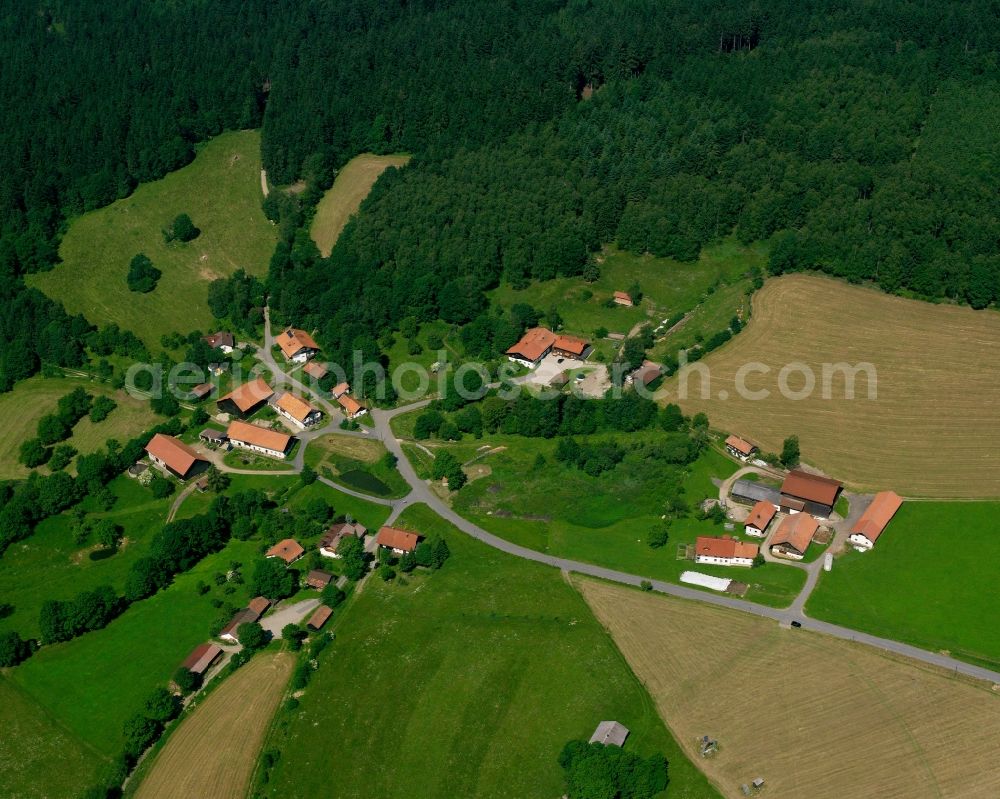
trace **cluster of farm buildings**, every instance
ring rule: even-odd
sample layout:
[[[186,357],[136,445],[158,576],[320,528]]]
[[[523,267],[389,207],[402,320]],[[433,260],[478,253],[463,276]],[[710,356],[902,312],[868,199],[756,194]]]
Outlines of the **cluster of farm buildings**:
[[[843,487],[839,481],[794,468],[786,474],[780,486],[772,486],[756,480],[743,479],[734,481],[729,496],[737,502],[751,507],[743,523],[745,536],[757,539],[767,539],[766,545],[774,556],[800,562],[821,529],[821,522],[831,518]],[[872,549],[901,505],[903,500],[892,491],[884,491],[877,494],[861,516],[851,526],[847,539],[854,548],[863,551]],[[760,553],[760,545],[739,540],[730,535],[698,537],[695,546],[695,561],[702,564],[726,566],[752,566]],[[724,441],[727,452],[742,461],[750,461],[757,453],[758,447],[732,434]]]
[[[362,524],[346,521],[334,524],[326,531],[317,544],[318,553],[324,557],[339,558],[338,550],[341,540],[351,537],[361,540],[366,551],[371,552],[381,548],[398,555],[413,554],[423,537],[419,533],[389,526],[382,526],[375,536],[371,536]],[[207,642],[196,647],[181,665],[201,678],[223,657],[225,645],[238,645],[240,625],[259,622],[273,606],[273,600],[260,596],[251,600],[245,608],[240,609],[216,636],[223,643]],[[265,553],[265,558],[280,559],[288,568],[306,555],[306,550],[296,539],[284,539],[271,546]],[[303,576],[303,588],[321,591],[335,579],[333,573],[320,569],[311,569]],[[307,619],[306,626],[315,631],[322,629],[334,612],[328,605],[320,604]]]
[[[265,407],[270,407],[289,429],[297,432],[313,427],[324,418],[323,411],[307,400],[290,392],[276,392],[262,376],[238,385],[216,401],[222,419],[230,419],[225,430],[210,427],[200,431],[199,440],[215,449],[240,449],[277,459],[285,459],[293,448],[296,440],[295,435],[274,429],[267,423],[250,421],[252,417]],[[145,448],[151,462],[162,470],[183,481],[208,467],[208,460],[187,444],[171,436],[157,433]],[[306,331],[289,328],[276,338],[276,343],[289,363],[304,363],[303,371],[319,380],[327,374],[326,368],[312,359],[319,351],[317,344]],[[347,419],[354,420],[367,413],[367,408],[350,394],[350,384],[342,381],[329,391]],[[232,333],[220,332],[205,337],[206,342],[226,353],[232,352],[235,345]],[[195,386],[191,393],[197,398],[205,398],[213,389],[212,383]]]

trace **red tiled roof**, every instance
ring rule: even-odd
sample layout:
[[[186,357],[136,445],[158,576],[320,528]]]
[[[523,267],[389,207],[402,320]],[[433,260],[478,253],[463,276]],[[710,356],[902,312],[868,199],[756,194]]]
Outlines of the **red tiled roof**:
[[[634,304],[631,297],[627,292],[621,291],[615,291],[613,295],[615,300],[626,302],[630,305]]]
[[[564,335],[557,335],[552,348],[578,356],[582,355],[588,347],[588,342],[577,337]]]
[[[348,416],[354,416],[365,407],[352,397],[346,394],[342,394],[336,399]]]
[[[731,435],[725,440],[725,445],[734,449],[746,456],[749,456],[756,448],[753,444],[735,435]]]
[[[696,555],[727,559],[738,558],[754,559],[759,552],[759,547],[755,544],[741,542],[729,536],[714,537],[700,536],[696,540]]]
[[[243,414],[259,403],[270,398],[274,392],[263,378],[258,377],[254,380],[240,385],[219,400],[220,403],[227,400],[231,401]]]
[[[762,500],[755,504],[745,522],[745,525],[752,526],[763,531],[776,515],[776,510],[774,506],[770,501]]]
[[[304,549],[298,542],[293,539],[285,539],[272,546],[265,554],[265,558],[276,557],[281,559],[288,564],[293,562],[304,554]]]
[[[891,491],[885,491],[877,494],[871,503],[851,530],[852,535],[858,534],[864,536],[873,543],[877,540],[889,522],[901,506],[903,499]]]
[[[210,643],[203,643],[195,648],[183,662],[182,667],[197,674],[203,673],[218,656],[222,654],[222,649],[218,645]]]
[[[266,429],[259,426],[236,420],[231,422],[227,430],[227,435],[229,439],[243,442],[275,451],[286,452],[293,437],[280,432]]]
[[[364,536],[367,531],[365,527],[357,522],[353,523],[345,523],[336,524],[330,527],[324,534],[320,540],[319,545],[323,548],[328,548],[336,543],[344,536],[353,536],[360,537]]]
[[[387,526],[383,526],[379,531],[376,541],[378,545],[400,550],[404,552],[410,552],[414,551],[418,543],[420,536],[415,533]]]
[[[320,605],[308,620],[307,625],[317,630],[323,627],[333,613],[332,609],[324,605]]]
[[[804,554],[819,526],[817,521],[810,515],[805,512],[787,516],[782,522],[770,542],[770,546],[787,545],[798,552]]]
[[[258,618],[264,614],[271,607],[271,601],[263,596],[257,596],[248,603],[248,608],[252,611],[257,614]]]
[[[209,344],[209,346],[215,348],[223,346],[227,346],[231,348],[235,347],[235,341],[232,332],[218,332],[207,336],[205,336],[203,340]]]
[[[276,342],[281,349],[284,355],[288,358],[292,357],[303,348],[318,350],[319,346],[307,331],[298,329],[290,328],[276,336]]]
[[[301,423],[305,423],[308,416],[318,410],[305,400],[286,391],[275,403],[275,407],[279,408]]]
[[[346,382],[342,382],[333,387],[331,392],[335,397],[341,395],[350,391],[350,384]]]
[[[546,353],[553,345],[556,340],[556,334],[545,328],[537,327],[526,331],[519,341],[506,351],[506,355],[519,357],[532,362],[536,361]]]
[[[832,506],[842,485],[839,481],[798,470],[792,470],[786,477],[781,488],[781,493],[789,496],[824,505]]]
[[[313,588],[322,589],[332,581],[332,576],[330,573],[320,570],[312,570],[307,573],[306,584]]]
[[[646,386],[662,374],[662,365],[646,360],[645,360],[641,366],[633,372],[632,379]]]
[[[320,379],[326,375],[328,371],[323,365],[315,361],[309,361],[303,368],[303,372],[317,379]]]
[[[164,434],[156,433],[144,449],[151,456],[158,459],[164,463],[173,471],[182,476],[186,475],[196,462],[203,460],[194,450],[176,438]]]

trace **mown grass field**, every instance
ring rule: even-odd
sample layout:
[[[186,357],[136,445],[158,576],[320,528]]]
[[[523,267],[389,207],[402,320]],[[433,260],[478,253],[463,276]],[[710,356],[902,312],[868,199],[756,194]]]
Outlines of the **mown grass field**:
[[[711,334],[726,327],[739,308],[749,282],[743,277],[751,267],[766,263],[766,246],[758,244],[745,247],[729,239],[704,249],[698,261],[688,263],[645,255],[637,255],[609,246],[599,255],[601,276],[592,285],[577,277],[534,283],[521,291],[504,284],[490,294],[492,302],[507,308],[516,303],[526,303],[544,312],[555,305],[563,319],[566,330],[589,337],[600,327],[626,335],[636,323],[649,321],[656,325],[678,313],[693,312],[703,319],[706,334]],[[639,283],[645,297],[637,307],[605,307],[605,302],[616,290],[625,291],[634,283]],[[700,328],[701,322],[693,320],[686,323]]]
[[[805,582],[802,570],[781,564],[768,564],[753,569],[701,565],[689,560],[678,560],[678,546],[694,543],[698,535],[719,536],[726,532],[723,526],[689,516],[672,522],[669,541],[662,548],[652,549],[646,541],[650,530],[659,525],[665,509],[664,486],[673,468],[636,454],[629,455],[613,470],[594,478],[577,469],[564,466],[554,459],[555,442],[514,436],[491,436],[450,446],[464,463],[476,454],[475,448],[486,444],[505,449],[480,459],[468,471],[473,479],[453,499],[455,510],[481,526],[515,543],[557,556],[571,558],[653,578],[678,582],[682,571],[691,569],[748,583],[747,599],[781,608],[790,604]],[[689,468],[683,478],[684,497],[694,512],[701,500],[719,495],[712,478],[725,478],[737,469],[733,462],[714,450],[708,450]],[[657,440],[656,434],[642,433],[611,436],[622,444]],[[539,453],[547,460],[543,466],[534,466]],[[435,452],[440,444],[430,443]]]
[[[116,756],[122,744],[122,726],[127,717],[139,710],[148,695],[157,685],[166,684],[191,648],[207,639],[211,622],[220,612],[210,604],[215,592],[200,596],[195,588],[199,580],[210,583],[213,573],[225,570],[233,559],[248,564],[257,552],[260,543],[232,541],[219,553],[209,556],[188,572],[178,576],[168,588],[134,605],[104,629],[92,632],[68,642],[47,646],[11,672],[11,678],[61,725],[106,757]],[[245,584],[225,598],[237,606],[249,600]]]
[[[134,795],[139,799],[187,799],[198,795],[217,799],[243,799],[271,719],[283,694],[295,661],[291,654],[282,652],[266,652],[256,656],[251,662],[234,673],[183,720],[162,749]]]
[[[23,692],[5,672],[0,673],[0,795],[8,799],[71,799],[80,795],[82,788],[94,782],[105,762],[102,756],[89,748],[85,741],[67,731],[34,700]]]
[[[778,799],[840,799],[844,797],[985,798],[1000,795],[1000,770],[987,765],[1000,742],[1000,698],[984,684],[957,679],[947,673],[909,661],[883,656],[878,650],[801,630],[783,629],[771,621],[727,610],[580,578],[575,582],[651,695],[676,738],[728,797],[741,798],[740,785],[763,775],[766,795]],[[719,740],[719,752],[709,759],[695,755],[696,741],[706,733]]]
[[[380,461],[387,451],[382,443],[376,440],[331,434],[311,441],[306,451],[306,462],[321,475],[350,488],[383,497],[404,497],[411,489],[395,467],[389,467]]]
[[[615,717],[633,730],[625,748],[644,754],[662,750],[670,761],[670,798],[701,799],[718,795],[670,739],[651,702],[585,604],[557,571],[503,555],[458,533],[422,505],[404,513],[399,523],[425,533],[437,530],[447,536],[453,556],[439,572],[418,574],[392,584],[370,579],[341,622],[296,710],[280,715],[266,746],[282,750],[268,784],[256,786],[263,795],[277,797],[467,797],[557,797],[565,790],[556,757],[567,740],[589,737],[598,721]]]
[[[132,398],[123,391],[115,391],[110,385],[84,379],[68,378],[49,378],[37,376],[19,382],[12,391],[0,395],[0,417],[5,421],[0,428],[0,479],[15,479],[27,476],[29,470],[17,461],[21,442],[35,437],[38,420],[44,415],[55,412],[59,399],[80,385],[94,396],[103,395],[112,397],[119,406],[103,421],[96,424],[85,417],[74,427],[73,434],[67,442],[82,453],[89,453],[103,447],[107,438],[115,438],[123,443],[162,420],[150,410],[148,401]],[[44,465],[39,471],[48,472]]]
[[[357,156],[347,163],[338,173],[333,184],[318,203],[310,232],[321,253],[325,257],[329,255],[338,237],[352,215],[357,212],[360,206],[381,174],[388,168],[405,166],[410,160],[410,155],[378,155],[366,153]]]
[[[151,349],[160,350],[160,335],[174,331],[207,330],[214,325],[206,302],[208,282],[242,268],[253,274],[264,275],[277,239],[276,230],[261,211],[259,134],[256,130],[225,133],[201,146],[193,163],[157,181],[141,186],[129,197],[73,220],[59,250],[63,262],[50,272],[31,275],[27,281],[64,305],[72,313],[82,312],[94,324],[115,323],[138,334]],[[130,292],[124,280],[132,257],[143,251],[163,274],[155,290],[147,294]],[[166,244],[161,231],[180,213],[187,213],[202,233],[191,242]]]
[[[871,552],[859,553],[850,550],[836,559],[832,572],[823,574],[807,605],[807,614],[931,650],[948,650],[953,656],[1000,670],[1000,627],[990,621],[1000,617],[1000,595],[996,592],[996,563],[1000,555],[1000,538],[996,533],[996,521],[1000,514],[1000,503],[979,503],[907,502],[902,506]]]
[[[100,545],[91,538],[81,545],[75,543],[72,517],[67,513],[45,519],[29,538],[12,544],[0,559],[0,600],[14,606],[13,613],[0,621],[0,630],[16,630],[25,638],[39,635],[38,615],[43,602],[50,599],[68,600],[80,592],[109,583],[120,595],[128,572],[134,562],[147,554],[150,539],[162,526],[173,498],[156,501],[148,489],[125,477],[119,477],[110,484],[119,499],[112,511],[88,514],[89,520],[110,519],[123,528],[124,541],[115,555],[95,560],[89,556],[101,550]]]
[[[995,454],[1000,444],[1000,405],[988,399],[1000,393],[1000,371],[992,355],[1000,346],[1000,316],[996,312],[918,302],[812,275],[793,275],[770,280],[753,298],[753,317],[748,327],[728,344],[702,361],[710,370],[709,398],[703,400],[699,375],[690,376],[687,399],[677,400],[678,378],[665,382],[666,401],[678,401],[686,412],[706,411],[715,426],[752,438],[766,450],[779,451],[786,435],[799,435],[804,460],[859,489],[893,489],[904,495],[935,497],[991,497],[1000,495],[1000,470],[995,469]],[[843,375],[830,379],[830,399],[823,398],[823,363],[873,364],[877,375],[877,397],[870,400],[864,373],[856,379],[855,399],[846,399]],[[817,380],[814,393],[806,399],[786,399],[779,389],[778,372],[793,361],[808,365]],[[739,367],[756,361],[770,368],[769,374],[752,373],[746,379],[748,389],[770,391],[770,396],[756,400],[737,396],[735,377]],[[796,392],[806,384],[801,374],[791,374],[787,385]]]

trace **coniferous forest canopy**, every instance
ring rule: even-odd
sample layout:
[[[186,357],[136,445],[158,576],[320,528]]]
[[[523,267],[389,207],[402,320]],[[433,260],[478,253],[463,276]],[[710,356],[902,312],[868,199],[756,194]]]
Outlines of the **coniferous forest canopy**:
[[[1000,160],[997,2],[736,2],[724,0],[450,0],[392,3],[381,0],[175,0],[171,2],[72,0],[44,3],[10,0],[0,12],[0,49],[6,88],[0,102],[0,389],[34,372],[42,361],[78,365],[87,324],[22,285],[21,274],[51,267],[66,222],[190,161],[196,143],[225,129],[261,127],[263,163],[277,185],[303,177],[316,197],[334,169],[361,151],[413,153],[410,167],[387,173],[325,261],[301,226],[309,210],[272,206],[283,231],[267,282],[276,318],[318,330],[332,360],[358,348],[375,354],[378,335],[405,315],[467,324],[487,310],[484,292],[502,280],[515,284],[578,272],[598,245],[612,241],[629,250],[693,260],[703,245],[732,232],[743,241],[771,239],[770,273],[813,269],[930,299],[944,298],[982,308],[1000,294]]]

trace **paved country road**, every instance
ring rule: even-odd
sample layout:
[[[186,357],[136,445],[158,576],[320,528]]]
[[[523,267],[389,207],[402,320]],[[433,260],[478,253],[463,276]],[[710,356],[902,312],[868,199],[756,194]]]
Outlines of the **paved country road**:
[[[370,437],[379,439],[397,458],[399,471],[412,489],[404,498],[390,501],[362,494],[325,480],[326,484],[342,492],[391,507],[390,521],[395,519],[407,506],[423,503],[467,535],[508,554],[563,570],[633,586],[648,581],[654,590],[671,596],[706,603],[771,619],[783,625],[798,622],[805,629],[860,643],[961,674],[1000,684],[1000,672],[969,664],[941,654],[837,625],[808,618],[803,611],[806,600],[818,581],[820,561],[807,570],[807,583],[789,609],[778,609],[726,596],[700,591],[683,586],[551,555],[514,544],[479,527],[458,514],[438,497],[424,480],[420,479],[391,430],[390,423],[392,418],[428,406],[430,399],[390,410],[371,410],[376,430]],[[281,378],[304,390],[304,386],[284,373],[283,367],[274,361],[270,349],[272,342],[269,316],[265,308],[265,345],[260,354],[261,359]],[[358,433],[338,429],[331,423],[320,430],[298,436],[302,439],[294,464],[295,471],[301,471],[304,450],[308,442],[320,434],[332,433],[354,435]],[[326,401],[319,398],[325,407],[331,408]]]

